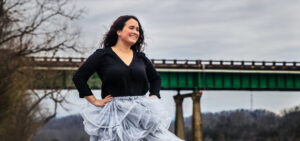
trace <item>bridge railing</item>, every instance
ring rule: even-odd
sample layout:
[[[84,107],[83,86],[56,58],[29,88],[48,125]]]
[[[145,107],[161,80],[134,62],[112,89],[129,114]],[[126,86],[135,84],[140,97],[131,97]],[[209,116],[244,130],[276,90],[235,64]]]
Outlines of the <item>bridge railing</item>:
[[[40,62],[81,62],[85,61],[86,58],[80,57],[82,58],[74,57],[29,57],[31,61]]]
[[[204,66],[207,68],[213,68],[220,69],[218,68],[239,69],[283,69],[300,70],[300,62],[284,61],[244,61],[222,60],[197,60],[177,59],[151,59],[152,62],[155,66],[164,68],[169,67],[175,68],[178,67],[178,68],[182,67],[187,68],[189,67],[194,68],[203,68]],[[78,57],[29,57],[31,61],[37,62],[39,64],[46,64],[57,65],[61,64],[70,66],[70,65],[74,64],[74,66],[78,66],[79,65],[86,60],[86,58]]]
[[[155,64],[177,64],[196,65],[221,65],[240,66],[300,66],[300,62],[295,62],[277,61],[241,61],[223,60],[183,60],[177,59],[179,60],[165,59],[151,59],[152,63]]]

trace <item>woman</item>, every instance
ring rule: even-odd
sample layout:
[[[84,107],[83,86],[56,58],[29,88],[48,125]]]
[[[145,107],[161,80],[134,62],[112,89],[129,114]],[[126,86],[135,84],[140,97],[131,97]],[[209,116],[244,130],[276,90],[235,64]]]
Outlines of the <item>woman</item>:
[[[96,50],[82,65],[75,73],[72,80],[79,92],[79,97],[87,99],[90,105],[80,113],[84,120],[83,122],[85,130],[90,136],[90,141],[183,141],[167,130],[171,121],[166,111],[162,108],[162,104],[160,100],[160,89],[161,81],[159,73],[155,69],[150,61],[141,50],[144,43],[143,29],[138,19],[134,16],[129,15],[125,15],[119,17],[112,25],[110,29],[104,37],[102,44],[103,48]],[[86,80],[96,71],[102,82],[101,91],[101,99],[96,99],[88,85]],[[150,91],[150,97],[145,96],[148,90]],[[150,87],[148,85],[150,81]]]

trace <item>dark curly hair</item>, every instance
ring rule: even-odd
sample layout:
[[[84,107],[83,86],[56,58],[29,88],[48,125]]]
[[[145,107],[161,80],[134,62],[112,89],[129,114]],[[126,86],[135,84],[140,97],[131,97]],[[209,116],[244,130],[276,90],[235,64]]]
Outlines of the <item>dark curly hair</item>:
[[[145,45],[144,38],[144,33],[141,25],[139,21],[135,16],[131,15],[124,15],[119,17],[113,22],[113,23],[110,28],[108,32],[104,35],[103,40],[101,43],[101,47],[106,48],[112,47],[113,46],[117,43],[118,39],[117,31],[120,30],[122,30],[125,25],[125,24],[129,19],[133,19],[137,21],[139,26],[139,37],[137,41],[134,45],[131,46],[131,49],[138,52],[142,52],[143,49],[141,48]]]

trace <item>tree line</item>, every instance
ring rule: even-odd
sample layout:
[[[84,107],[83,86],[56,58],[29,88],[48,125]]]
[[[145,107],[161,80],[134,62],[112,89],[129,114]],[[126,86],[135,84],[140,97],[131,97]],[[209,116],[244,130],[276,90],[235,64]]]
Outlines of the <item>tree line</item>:
[[[202,118],[203,126],[202,124],[204,141],[300,141],[300,107],[296,107],[291,109],[283,111],[281,116],[269,111],[263,110],[255,110],[253,111],[240,109],[240,110],[229,111],[225,111],[214,113],[203,113]],[[33,139],[33,141],[64,141],[68,140],[77,141],[89,141],[89,136],[85,132],[82,124],[83,120],[79,114],[60,118],[56,118],[52,120],[43,127],[36,135]],[[191,141],[191,137],[192,133],[191,129],[192,117],[185,117],[185,133],[186,141]],[[174,133],[174,120],[168,129]]]

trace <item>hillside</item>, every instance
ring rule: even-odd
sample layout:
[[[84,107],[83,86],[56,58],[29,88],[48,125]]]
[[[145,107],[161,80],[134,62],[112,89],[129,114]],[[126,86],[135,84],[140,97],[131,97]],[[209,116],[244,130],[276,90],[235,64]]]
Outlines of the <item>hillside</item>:
[[[264,110],[257,110],[253,111],[245,110],[226,111],[215,113],[203,113],[203,129],[204,141],[264,141],[268,140],[277,141],[296,141],[300,140],[300,111],[298,107],[297,107],[285,112],[283,116],[280,116],[268,111]],[[56,118],[52,120],[43,127],[37,134],[32,141],[88,141],[89,139],[88,135],[84,131],[82,123],[83,120],[79,114],[60,118]],[[186,141],[190,141],[191,137],[192,117],[185,117],[185,131]],[[173,132],[174,130],[174,121],[170,126],[169,130]]]

